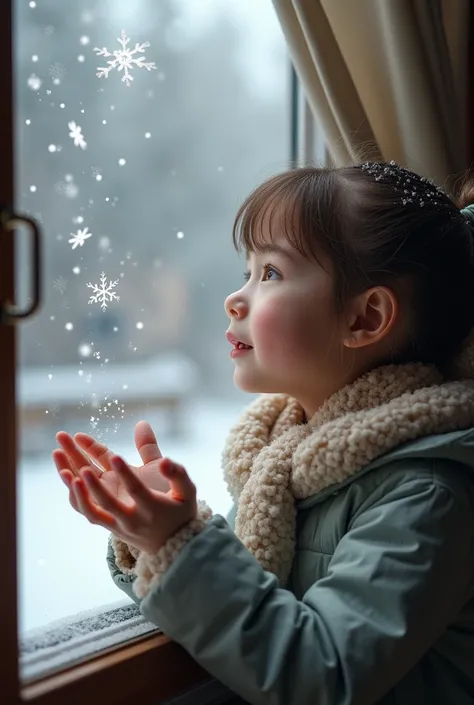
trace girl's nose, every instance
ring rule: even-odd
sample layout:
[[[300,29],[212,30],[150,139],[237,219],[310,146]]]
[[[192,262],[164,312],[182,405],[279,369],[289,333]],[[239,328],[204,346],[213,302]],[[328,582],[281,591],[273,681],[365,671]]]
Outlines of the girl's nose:
[[[248,308],[247,305],[242,297],[239,292],[235,292],[231,294],[226,298],[224,306],[227,314],[230,319],[235,318],[239,319],[244,317],[247,313]]]

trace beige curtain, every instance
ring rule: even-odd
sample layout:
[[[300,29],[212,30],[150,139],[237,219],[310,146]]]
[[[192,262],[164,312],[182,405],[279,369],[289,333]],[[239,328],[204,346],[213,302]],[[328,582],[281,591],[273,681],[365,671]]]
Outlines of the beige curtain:
[[[288,44],[291,57],[318,125],[324,133],[332,163],[342,165],[363,159],[393,159],[441,183],[469,166],[466,150],[467,71],[468,53],[469,0],[273,0]]]

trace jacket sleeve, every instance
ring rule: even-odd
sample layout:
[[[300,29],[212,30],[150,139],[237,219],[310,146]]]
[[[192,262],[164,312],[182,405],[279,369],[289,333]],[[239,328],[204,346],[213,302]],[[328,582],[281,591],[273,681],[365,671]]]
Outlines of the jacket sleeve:
[[[133,573],[124,574],[117,565],[114,551],[112,543],[113,535],[111,534],[108,541],[107,558],[107,564],[112,578],[114,582],[120,589],[126,593],[129,598],[139,605],[141,601],[133,591],[133,583],[136,577]]]
[[[374,703],[399,682],[430,648],[468,599],[474,562],[472,508],[467,493],[461,496],[428,477],[406,479],[393,482],[385,495],[367,500],[353,518],[348,531],[337,546],[325,577],[313,584],[299,602],[291,592],[281,588],[275,575],[265,571],[218,514],[211,518],[204,529],[187,544],[156,586],[144,597],[140,609],[145,618],[159,625],[165,634],[183,646],[203,668],[252,705],[348,705],[356,703]]]
[[[107,564],[112,578],[117,586],[122,590],[134,601],[139,605],[142,599],[136,595],[133,589],[133,585],[137,577],[134,571],[135,566],[139,553],[136,549],[132,549],[133,553],[130,551],[130,547],[116,539],[113,534],[109,535],[107,554]],[[237,505],[234,503],[228,513],[226,519],[232,529],[234,529]],[[121,566],[118,565],[116,555],[118,545],[124,555]]]

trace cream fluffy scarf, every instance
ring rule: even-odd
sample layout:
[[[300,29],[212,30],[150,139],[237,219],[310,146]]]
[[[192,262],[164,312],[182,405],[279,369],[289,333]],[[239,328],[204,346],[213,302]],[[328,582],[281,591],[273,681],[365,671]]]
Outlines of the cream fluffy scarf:
[[[362,376],[330,397],[308,422],[304,424],[304,411],[296,400],[284,394],[261,395],[247,408],[229,434],[223,454],[224,475],[229,491],[237,505],[235,534],[266,570],[276,573],[282,586],[286,585],[292,567],[295,545],[296,512],[295,501],[306,498],[347,480],[375,459],[403,443],[429,435],[464,429],[474,425],[474,381],[446,381],[434,366],[417,363],[379,367]],[[137,575],[133,589],[139,597],[144,597],[153,583],[158,583],[168,568],[187,542],[204,528],[212,513],[204,502],[199,502],[199,510],[196,518],[173,536],[155,556],[144,554],[111,536],[111,543],[121,572]]]
[[[401,444],[424,436],[468,428],[474,424],[474,383],[468,380],[443,383],[441,373],[432,366],[416,364],[381,366],[362,376],[330,397],[305,425],[303,409],[295,399],[281,394],[260,396],[244,413],[231,431],[223,455],[224,475],[230,492],[238,506],[234,533],[266,569],[276,574],[283,586],[287,583],[294,557],[296,517],[295,499],[304,499],[350,478],[375,459]]]

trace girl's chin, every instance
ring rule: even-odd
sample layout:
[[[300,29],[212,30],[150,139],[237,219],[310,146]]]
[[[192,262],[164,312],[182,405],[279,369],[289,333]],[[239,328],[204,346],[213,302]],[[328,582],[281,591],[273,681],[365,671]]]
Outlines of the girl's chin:
[[[242,391],[249,393],[278,393],[279,391],[277,384],[268,379],[264,379],[256,374],[251,374],[247,371],[236,369],[234,372],[234,383],[236,387]]]

